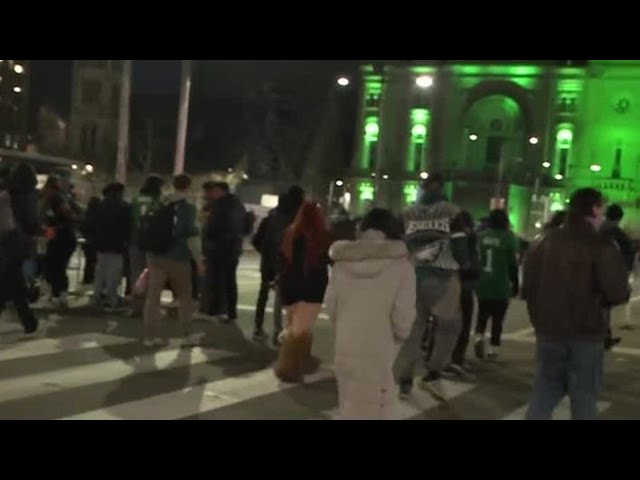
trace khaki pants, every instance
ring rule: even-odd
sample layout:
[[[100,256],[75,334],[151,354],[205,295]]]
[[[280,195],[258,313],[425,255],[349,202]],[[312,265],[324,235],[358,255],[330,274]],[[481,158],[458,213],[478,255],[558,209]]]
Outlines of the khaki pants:
[[[189,333],[194,311],[194,303],[192,295],[191,266],[189,261],[182,262],[163,258],[156,258],[148,261],[149,281],[144,311],[144,324],[145,336],[159,336],[161,294],[168,280],[179,302],[178,316],[185,335]]]

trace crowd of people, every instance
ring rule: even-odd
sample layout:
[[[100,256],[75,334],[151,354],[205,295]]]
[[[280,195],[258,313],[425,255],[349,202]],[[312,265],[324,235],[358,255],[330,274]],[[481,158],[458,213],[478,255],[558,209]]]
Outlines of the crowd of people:
[[[266,343],[265,312],[270,292],[274,298],[272,342],[279,352],[273,373],[284,382],[300,383],[320,366],[312,354],[314,327],[324,303],[335,332],[335,369],[341,419],[394,419],[400,399],[411,395],[416,373],[423,374],[418,385],[440,402],[446,401],[445,376],[468,376],[474,372],[465,359],[473,331],[473,353],[480,360],[499,356],[504,322],[511,299],[522,295],[536,333],[536,370],[527,419],[547,419],[563,396],[570,395],[573,418],[590,419],[596,417],[596,401],[601,385],[604,352],[621,340],[611,337],[610,309],[630,300],[629,278],[635,262],[634,246],[619,225],[624,213],[618,205],[610,205],[605,216],[603,195],[592,189],[577,190],[571,198],[568,211],[557,213],[524,253],[503,210],[495,210],[479,223],[445,196],[443,178],[435,173],[423,182],[419,199],[398,218],[387,209],[371,208],[359,222],[357,230],[343,220],[342,228],[334,228],[316,203],[306,200],[303,188],[294,185],[280,195],[278,204],[258,225],[251,242],[260,256],[261,283],[256,306],[253,340]],[[79,219],[58,178],[51,176],[40,193],[36,191],[35,173],[25,164],[0,176],[0,309],[9,301],[14,304],[27,334],[38,330],[38,321],[28,304],[34,300],[29,288],[40,272],[51,289],[51,306],[64,308],[68,289],[67,266],[77,244],[76,224],[83,235],[86,260],[83,282],[94,284],[90,304],[96,308],[142,318],[144,346],[157,348],[167,343],[161,312],[161,293],[167,288],[173,292],[185,344],[196,344],[191,322],[196,312],[229,324],[237,319],[238,285],[235,277],[245,238],[252,230],[253,218],[225,182],[206,182],[202,187],[203,209],[195,206],[191,177],[176,175],[169,190],[160,177],[150,176],[130,203],[124,200],[124,185],[112,182],[103,189],[103,199],[92,198],[84,215]],[[127,305],[120,291],[123,276],[134,299]],[[489,341],[485,335],[491,321]]]

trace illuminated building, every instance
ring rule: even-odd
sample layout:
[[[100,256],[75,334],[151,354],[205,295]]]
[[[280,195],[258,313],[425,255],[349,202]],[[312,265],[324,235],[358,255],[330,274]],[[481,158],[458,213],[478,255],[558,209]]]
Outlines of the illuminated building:
[[[640,135],[640,60],[592,60],[578,66],[556,61],[521,62],[503,61],[436,63],[414,61],[411,66],[380,65],[362,67],[362,95],[358,129],[359,140],[352,166],[352,182],[355,187],[354,209],[359,213],[374,199],[398,211],[416,198],[418,181],[430,172],[442,172],[447,178],[447,191],[455,202],[467,209],[477,218],[486,214],[491,205],[500,205],[504,199],[514,230],[530,237],[553,211],[565,208],[568,196],[578,188],[589,186],[602,190],[608,200],[621,204],[625,210],[627,227],[640,228]]]
[[[30,68],[27,60],[0,60],[0,148],[11,149],[24,149],[27,143],[27,129]]]

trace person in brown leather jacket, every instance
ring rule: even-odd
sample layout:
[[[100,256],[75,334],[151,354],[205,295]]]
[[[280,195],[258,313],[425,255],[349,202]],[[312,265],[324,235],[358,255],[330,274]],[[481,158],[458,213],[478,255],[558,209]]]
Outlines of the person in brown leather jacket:
[[[601,193],[593,189],[580,189],[573,194],[567,218],[563,226],[552,230],[532,246],[525,260],[522,291],[536,335],[536,374],[526,419],[550,419],[554,409],[566,394],[570,397],[572,419],[595,419],[597,415],[596,403],[602,381],[604,342],[609,325],[604,310],[612,306],[625,303],[629,298],[628,275],[621,254],[612,242],[599,234],[598,230],[603,221],[604,203]]]

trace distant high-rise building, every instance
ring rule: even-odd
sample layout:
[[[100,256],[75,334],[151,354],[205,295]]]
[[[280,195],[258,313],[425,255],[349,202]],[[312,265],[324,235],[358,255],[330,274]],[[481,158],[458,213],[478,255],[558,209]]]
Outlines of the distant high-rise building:
[[[78,60],[74,62],[70,120],[69,127],[69,142],[72,157],[94,164],[98,171],[112,171],[115,165],[117,146],[119,102],[123,60]]]
[[[27,130],[29,83],[29,65],[27,60],[0,60],[0,147],[10,149],[23,149],[28,141]]]

